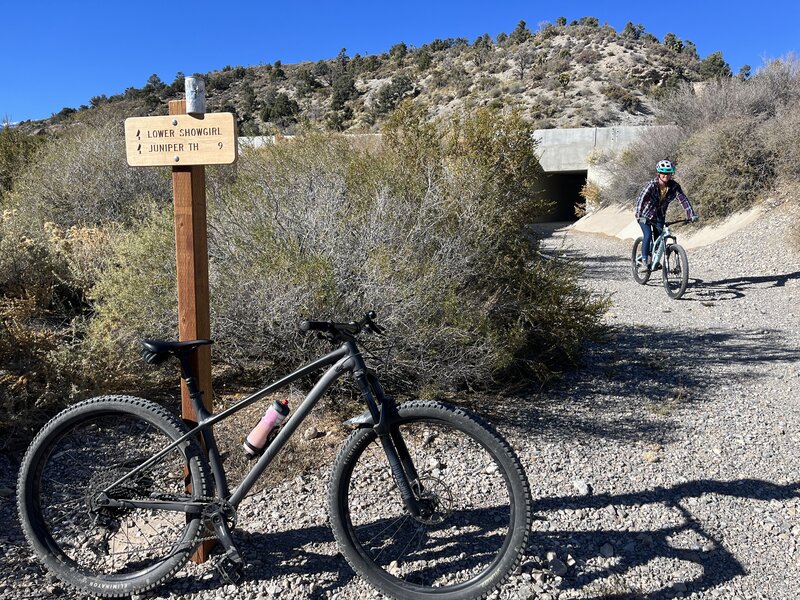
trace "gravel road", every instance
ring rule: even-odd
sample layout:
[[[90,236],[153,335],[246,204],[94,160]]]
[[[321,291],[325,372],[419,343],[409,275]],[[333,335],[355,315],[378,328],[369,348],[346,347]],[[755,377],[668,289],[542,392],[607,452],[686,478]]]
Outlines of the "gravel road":
[[[769,209],[758,221],[722,241],[689,252],[690,286],[682,301],[669,300],[657,277],[645,286],[636,286],[629,272],[630,241],[542,226],[547,254],[583,261],[585,284],[599,293],[612,295],[613,305],[606,318],[611,330],[608,340],[591,346],[582,366],[545,391],[508,398],[501,404],[483,403],[486,414],[507,434],[526,465],[535,500],[535,518],[528,554],[520,569],[495,597],[507,599],[644,598],[796,599],[800,594],[800,376],[798,369],[800,350],[800,254],[785,241],[793,207],[782,205]],[[336,550],[325,518],[327,468],[302,474],[248,499],[242,506],[237,540],[249,563],[245,581],[237,587],[221,585],[210,566],[189,565],[174,582],[146,597],[245,600],[319,598],[361,599],[381,597],[357,578]],[[74,594],[43,572],[24,546],[13,505],[15,462],[0,455],[0,598],[72,598]]]

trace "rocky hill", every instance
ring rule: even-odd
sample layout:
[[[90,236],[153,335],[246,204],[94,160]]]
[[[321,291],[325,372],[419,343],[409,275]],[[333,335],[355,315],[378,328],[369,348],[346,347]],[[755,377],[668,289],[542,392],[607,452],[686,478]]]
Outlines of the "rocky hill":
[[[306,122],[341,131],[376,131],[400,101],[408,97],[429,107],[432,117],[477,106],[518,109],[540,128],[602,126],[621,124],[646,124],[654,121],[653,101],[682,82],[697,82],[731,72],[719,51],[701,60],[693,43],[669,33],[661,40],[630,23],[620,32],[590,16],[568,24],[564,18],[533,31],[521,20],[510,34],[501,33],[493,39],[487,34],[471,42],[465,39],[437,39],[416,49],[400,42],[382,54],[348,56],[345,48],[333,59],[289,65],[280,63],[248,67],[229,67],[205,74],[208,111],[234,111],[242,135],[290,133]],[[143,88],[129,87],[122,95],[92,97],[89,107],[66,108],[46,122],[24,124],[25,129],[39,130],[90,118],[88,113],[105,106],[128,116],[166,113],[168,100],[182,97],[184,73],[178,73],[170,85],[153,74]]]

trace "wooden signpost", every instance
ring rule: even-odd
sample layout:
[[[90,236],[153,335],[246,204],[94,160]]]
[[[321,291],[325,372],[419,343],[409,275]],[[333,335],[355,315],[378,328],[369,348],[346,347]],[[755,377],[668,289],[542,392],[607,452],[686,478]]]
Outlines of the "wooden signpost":
[[[210,338],[210,323],[205,178],[205,164],[231,164],[237,159],[237,145],[235,121],[231,113],[204,114],[204,95],[199,101],[202,110],[187,114],[187,100],[169,101],[169,116],[128,118],[125,122],[125,138],[128,164],[132,166],[172,166],[176,252],[179,335],[180,341]],[[213,408],[213,395],[211,377],[211,352],[209,346],[200,346],[193,355],[193,368],[197,376],[205,407],[211,412]],[[182,381],[182,419],[191,426],[197,424],[197,417],[194,412],[186,385]],[[206,561],[214,544],[203,542],[193,558],[197,563]],[[187,97],[197,111],[197,98],[194,78],[186,78]]]

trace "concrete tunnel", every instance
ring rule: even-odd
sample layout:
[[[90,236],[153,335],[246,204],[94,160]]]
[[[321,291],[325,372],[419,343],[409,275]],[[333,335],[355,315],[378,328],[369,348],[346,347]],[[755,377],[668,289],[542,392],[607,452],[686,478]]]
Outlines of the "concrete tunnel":
[[[579,194],[587,179],[587,170],[569,171],[545,173],[540,183],[540,193],[542,197],[553,202],[553,209],[539,220],[541,222],[574,222],[586,211],[586,200]]]
[[[602,162],[604,156],[617,155],[646,131],[662,129],[670,126],[621,126],[607,127],[538,130],[534,132],[540,164],[544,172],[540,189],[541,194],[554,202],[553,210],[538,222],[576,221],[580,216],[575,212],[592,212],[597,206],[588,205],[580,193],[581,189],[588,181],[598,186],[601,194],[606,183]]]

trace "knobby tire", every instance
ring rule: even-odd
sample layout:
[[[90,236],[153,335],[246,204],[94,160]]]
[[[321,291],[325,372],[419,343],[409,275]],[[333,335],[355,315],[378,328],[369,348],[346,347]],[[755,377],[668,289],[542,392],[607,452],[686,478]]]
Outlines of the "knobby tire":
[[[666,292],[672,299],[680,299],[685,292],[688,284],[689,270],[687,254],[683,248],[677,244],[673,244],[667,247],[663,260],[662,281]]]
[[[490,426],[477,417],[459,408],[435,402],[414,401],[398,407],[399,421],[392,428],[402,436],[419,477],[411,486],[435,508],[432,515],[414,518],[404,506],[376,432],[372,427],[359,428],[349,436],[335,460],[329,490],[329,507],[332,530],[343,554],[353,568],[371,584],[389,596],[406,600],[462,600],[488,597],[520,563],[531,527],[531,493],[522,465],[508,443]]]
[[[142,500],[158,498],[183,501],[213,494],[207,464],[196,442],[186,441],[153,466],[116,485],[116,481],[187,432],[183,423],[157,404],[129,396],[104,396],[85,401],[68,408],[49,422],[37,435],[23,458],[18,481],[18,512],[25,536],[45,567],[69,585],[87,594],[110,598],[142,593],[162,585],[182,567],[194,552],[202,523],[200,514],[136,508],[106,508],[97,503],[98,494],[113,484],[107,493],[110,498]]]
[[[634,242],[632,249],[631,258],[632,272],[634,280],[639,284],[642,285],[646,284],[650,277],[651,273],[649,270],[642,272],[639,271],[641,255],[642,238],[640,235]]]

